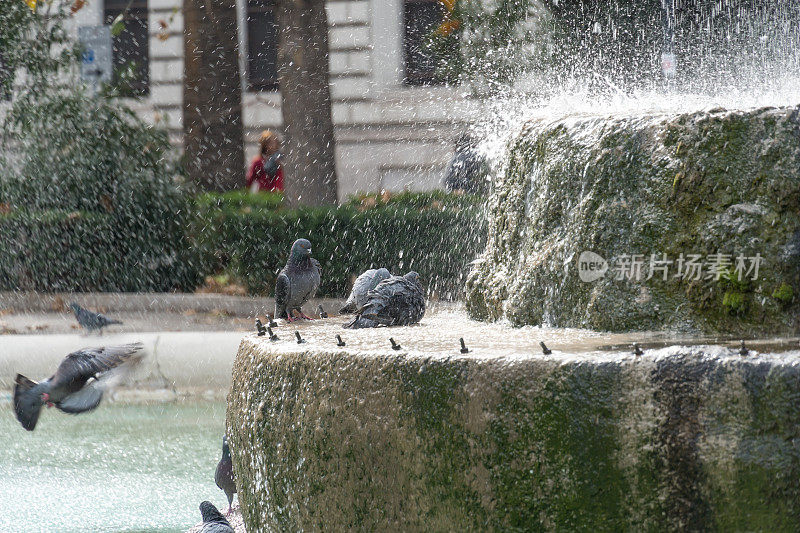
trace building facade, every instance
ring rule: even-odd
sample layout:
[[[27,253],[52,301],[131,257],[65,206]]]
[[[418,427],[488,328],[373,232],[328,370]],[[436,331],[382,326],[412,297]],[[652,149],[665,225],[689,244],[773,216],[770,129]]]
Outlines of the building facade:
[[[425,35],[441,22],[445,9],[439,0],[336,0],[328,2],[331,92],[336,136],[340,199],[357,192],[425,190],[441,187],[444,171],[452,155],[455,136],[465,129],[476,108],[460,87],[440,83],[432,66],[433,57],[420,46]],[[174,144],[181,144],[183,53],[183,23],[180,0],[126,0],[96,0],[75,14],[78,27],[111,23],[120,13],[125,12],[125,31],[114,39],[115,74],[127,73],[126,88],[133,97],[129,103],[144,119],[167,126]],[[257,151],[257,138],[262,129],[282,130],[281,102],[275,65],[277,47],[272,0],[236,0],[239,19],[240,67],[243,86],[243,113],[247,162]]]

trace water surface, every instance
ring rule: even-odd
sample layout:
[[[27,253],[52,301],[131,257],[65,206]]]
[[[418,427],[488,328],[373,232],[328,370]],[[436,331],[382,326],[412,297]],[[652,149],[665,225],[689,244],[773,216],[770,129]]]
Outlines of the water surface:
[[[0,403],[0,532],[173,532],[184,531],[199,521],[198,504],[206,498],[222,508],[227,502],[225,496],[215,485],[213,475],[219,457],[224,424],[225,407],[223,403],[164,403],[148,405],[103,404],[93,413],[71,416],[52,410],[43,412],[35,431],[31,433],[24,431],[14,418],[10,403],[5,397]]]

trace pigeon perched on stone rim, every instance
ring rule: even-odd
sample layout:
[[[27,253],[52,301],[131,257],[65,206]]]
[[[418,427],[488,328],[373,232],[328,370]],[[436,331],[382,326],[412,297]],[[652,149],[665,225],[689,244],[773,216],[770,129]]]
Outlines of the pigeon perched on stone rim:
[[[369,269],[362,273],[355,281],[350,294],[344,306],[339,310],[340,314],[350,314],[355,312],[363,306],[367,301],[367,296],[370,290],[372,290],[382,281],[392,276],[387,268],[380,268],[378,269]]]
[[[203,501],[199,506],[201,513],[203,524],[203,526],[199,533],[235,533],[235,531],[227,520],[211,502],[207,501]]]
[[[419,274],[413,271],[403,276],[393,276],[379,283],[374,290],[369,291],[367,303],[357,310],[355,318],[343,327],[352,329],[385,326],[412,325],[419,322],[425,314],[425,297],[423,289],[419,281]]]
[[[232,510],[232,506],[233,496],[237,491],[233,475],[232,460],[227,439],[227,435],[223,435],[222,456],[217,466],[215,473],[215,482],[218,487],[225,492],[229,506],[226,514],[229,515]]]
[[[87,348],[68,354],[51,377],[38,383],[20,374],[16,375],[13,401],[15,413],[18,420],[26,430],[33,431],[36,425],[43,405],[54,406],[65,413],[76,414],[94,410],[101,402],[104,391],[110,380],[113,371],[122,365],[138,364],[143,357],[139,353],[143,346],[140,342],[126,345],[96,348]]]
[[[122,324],[122,322],[118,320],[110,318],[102,314],[83,308],[74,302],[70,302],[69,306],[72,310],[79,325],[85,329],[90,333],[96,331],[102,332],[102,328],[115,324]]]
[[[321,281],[321,268],[319,262],[311,257],[311,243],[306,239],[298,239],[293,244],[286,264],[277,277],[275,292],[275,302],[276,308],[275,317],[285,319],[289,322],[293,321],[292,311],[297,311],[301,318],[311,320],[311,318],[302,313],[301,307],[310,299],[314,297]]]

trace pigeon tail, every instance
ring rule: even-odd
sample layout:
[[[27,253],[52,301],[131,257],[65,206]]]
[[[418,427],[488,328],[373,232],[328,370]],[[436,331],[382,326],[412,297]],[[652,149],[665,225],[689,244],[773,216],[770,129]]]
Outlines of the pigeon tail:
[[[47,385],[38,383],[18,373],[15,380],[14,397],[13,401],[15,413],[18,420],[27,431],[33,431],[36,425],[44,403],[41,396]]]

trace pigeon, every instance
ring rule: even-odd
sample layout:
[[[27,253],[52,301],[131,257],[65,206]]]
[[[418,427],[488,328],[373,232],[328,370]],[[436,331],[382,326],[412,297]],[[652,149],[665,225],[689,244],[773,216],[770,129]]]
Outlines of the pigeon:
[[[80,307],[77,303],[73,302],[68,305],[73,310],[76,319],[79,324],[90,333],[97,331],[102,332],[102,328],[114,324],[122,324],[122,322],[105,316],[105,315]]]
[[[393,276],[381,282],[372,290],[368,292],[366,303],[356,311],[356,317],[343,327],[352,329],[384,326],[407,325],[418,323],[424,315],[425,309],[425,296],[417,273],[412,271],[403,276]]]
[[[226,514],[230,514],[232,510],[232,506],[233,496],[237,491],[233,476],[232,461],[230,450],[227,440],[227,435],[223,435],[222,456],[217,466],[215,473],[215,482],[218,487],[225,492],[229,505],[228,510]]]
[[[202,517],[203,523],[200,533],[235,533],[235,531],[227,520],[211,502],[207,501],[203,501],[200,505],[200,509]]]
[[[276,308],[275,317],[285,319],[289,322],[293,321],[292,311],[296,310],[301,318],[312,320],[301,312],[301,306],[314,296],[320,284],[321,276],[321,268],[319,262],[311,257],[311,243],[305,239],[298,239],[293,244],[286,265],[279,274],[276,282],[275,295]]]
[[[362,273],[355,281],[351,292],[344,306],[339,310],[340,314],[352,314],[364,305],[367,301],[367,295],[369,291],[373,289],[382,281],[392,276],[386,268],[380,268],[378,269],[370,269]]]
[[[102,399],[103,393],[112,377],[121,373],[123,364],[128,367],[139,363],[143,357],[137,354],[144,347],[139,343],[126,345],[96,348],[86,348],[67,355],[50,378],[38,383],[20,374],[16,376],[13,401],[16,417],[26,430],[33,431],[38,420],[42,405],[53,406],[66,413],[77,414],[95,409]]]

